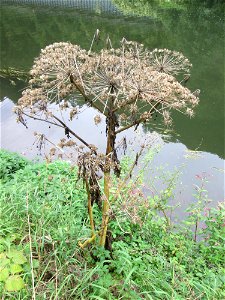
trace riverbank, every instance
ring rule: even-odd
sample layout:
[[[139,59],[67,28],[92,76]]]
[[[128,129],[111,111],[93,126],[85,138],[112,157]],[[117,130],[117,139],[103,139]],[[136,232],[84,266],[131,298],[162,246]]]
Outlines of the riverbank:
[[[76,168],[71,169],[68,163],[58,161],[48,164],[44,163],[34,164],[13,153],[1,151],[0,156],[1,171],[0,202],[1,211],[0,224],[0,294],[3,299],[30,299],[35,295],[37,299],[220,299],[224,299],[225,295],[224,245],[225,239],[224,206],[220,203],[217,208],[200,211],[201,207],[189,210],[189,217],[182,224],[176,225],[168,224],[168,220],[159,214],[160,205],[156,205],[157,199],[149,197],[145,198],[136,190],[127,190],[125,194],[128,201],[116,203],[114,209],[115,214],[110,224],[110,229],[112,236],[112,247],[111,252],[95,247],[81,250],[77,243],[90,235],[89,223],[86,210],[86,195],[82,182],[77,181],[77,175]],[[193,228],[197,218],[206,224],[205,228],[196,232]],[[97,205],[94,209],[98,221],[98,210]],[[134,218],[134,210],[135,204],[137,209],[136,218]]]

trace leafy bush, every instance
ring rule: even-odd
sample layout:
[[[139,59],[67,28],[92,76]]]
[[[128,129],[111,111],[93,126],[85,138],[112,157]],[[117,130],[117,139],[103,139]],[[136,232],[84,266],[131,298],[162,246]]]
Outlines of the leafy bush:
[[[28,160],[27,160],[24,158],[15,153],[11,153],[5,150],[1,150],[0,153],[0,177],[1,181],[5,181],[12,178],[14,176],[15,172],[19,170],[24,168],[25,166],[29,164]]]

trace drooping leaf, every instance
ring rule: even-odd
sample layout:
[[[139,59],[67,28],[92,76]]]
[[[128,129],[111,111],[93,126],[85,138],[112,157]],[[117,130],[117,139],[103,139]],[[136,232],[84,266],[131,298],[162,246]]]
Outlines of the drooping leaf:
[[[12,275],[10,276],[9,276],[5,283],[5,289],[10,292],[17,291],[18,291],[24,288],[25,284],[22,278],[18,275]]]

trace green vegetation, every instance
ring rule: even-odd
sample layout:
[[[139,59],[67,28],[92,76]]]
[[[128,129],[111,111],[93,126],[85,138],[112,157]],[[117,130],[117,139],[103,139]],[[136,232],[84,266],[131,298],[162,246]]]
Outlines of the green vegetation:
[[[13,178],[14,174],[19,170],[24,168],[29,162],[29,161],[23,158],[17,154],[15,152],[13,155],[9,155],[9,153],[5,151],[0,151],[0,166],[1,164],[0,173],[0,177],[3,182],[8,181],[8,180]]]
[[[44,163],[34,164],[5,151],[1,151],[0,160],[1,169],[0,204],[0,294],[3,299],[30,299],[34,296],[38,299],[175,299],[225,299],[224,243],[225,239],[225,212],[222,203],[215,209],[203,208],[206,198],[206,192],[203,184],[196,192],[196,205],[189,210],[189,216],[182,226],[168,224],[167,219],[158,212],[163,209],[159,204],[159,195],[147,198],[137,191],[140,182],[134,180],[126,189],[114,207],[118,217],[112,219],[110,229],[113,239],[111,252],[89,245],[88,249],[81,250],[78,246],[78,241],[90,234],[89,222],[86,218],[86,193],[82,183],[77,180],[77,168],[72,168],[67,162],[58,161],[48,164]],[[196,220],[204,222],[206,227],[202,230],[198,229],[196,241],[194,241],[194,231]],[[161,195],[161,200],[166,199],[171,196],[172,188],[171,184]],[[135,204],[138,218],[134,219],[130,217],[134,212]],[[128,162],[123,161],[123,177]],[[95,212],[98,220],[98,209],[96,205]],[[128,207],[131,202],[133,207]],[[133,190],[136,183],[136,191]]]

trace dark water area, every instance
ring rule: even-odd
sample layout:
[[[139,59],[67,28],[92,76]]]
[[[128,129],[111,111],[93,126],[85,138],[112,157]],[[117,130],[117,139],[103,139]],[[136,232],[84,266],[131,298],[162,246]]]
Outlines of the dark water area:
[[[187,204],[193,201],[194,184],[198,184],[197,175],[205,173],[208,178],[207,188],[213,203],[224,200],[224,107],[224,2],[219,0],[217,4],[203,4],[204,1],[184,1],[184,5],[163,6],[160,1],[145,1],[149,6],[142,6],[143,1],[133,9],[132,4],[126,6],[123,1],[97,1],[64,1],[60,0],[48,1],[36,0],[6,1],[1,2],[1,68],[13,67],[17,69],[29,70],[32,65],[33,60],[45,46],[57,41],[68,41],[79,44],[88,50],[94,33],[97,28],[101,31],[102,40],[109,34],[115,48],[123,37],[140,42],[150,49],[159,48],[166,48],[182,52],[193,64],[191,80],[187,84],[191,90],[201,89],[200,103],[196,110],[196,116],[191,119],[177,113],[173,114],[174,122],[172,130],[167,130],[159,120],[154,123],[141,128],[142,134],[155,131],[162,142],[161,150],[154,159],[155,166],[164,165],[167,170],[171,171],[175,168],[183,168],[176,193],[178,202],[182,203],[181,212]],[[15,86],[7,80],[1,78],[1,89],[0,93],[1,107],[1,147],[7,149],[19,152],[29,157],[33,157],[37,154],[32,145],[34,140],[33,131],[41,127],[32,121],[28,130],[16,124],[15,117],[11,111],[13,104],[17,102],[24,87],[23,83],[17,81]],[[86,112],[76,127],[89,140],[104,142],[104,134],[99,135],[90,129],[94,111]],[[56,132],[50,132],[51,137],[55,140],[59,137]],[[128,134],[131,139],[134,133],[130,130]],[[162,183],[158,182],[158,190],[162,187]]]

